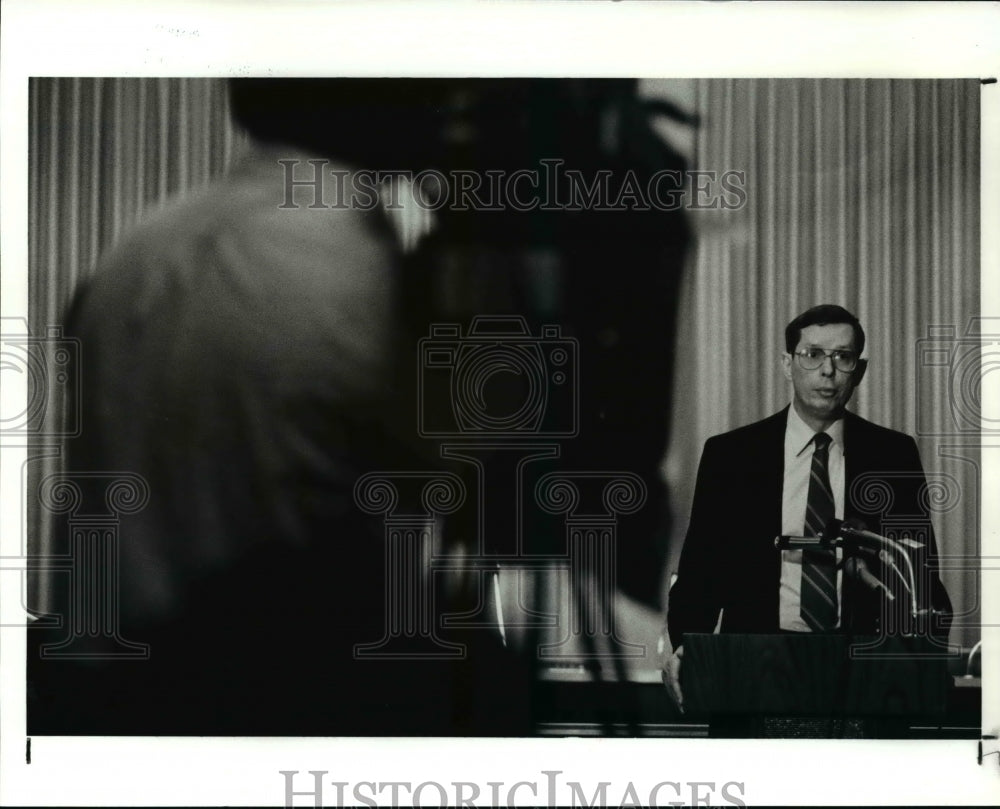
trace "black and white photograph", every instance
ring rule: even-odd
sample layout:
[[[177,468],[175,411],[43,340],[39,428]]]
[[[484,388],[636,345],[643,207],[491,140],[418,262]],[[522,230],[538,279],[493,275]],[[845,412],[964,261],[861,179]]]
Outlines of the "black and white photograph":
[[[334,44],[375,24],[350,2],[324,16],[259,7],[247,14],[138,16],[128,59],[98,54],[95,65],[23,55],[4,84],[5,177],[4,242],[3,293],[3,693],[4,803],[154,802],[295,805],[657,805],[979,801],[1000,781],[996,673],[992,499],[996,348],[1000,335],[995,249],[998,43],[990,58],[883,66],[871,55],[818,66],[684,62],[668,56],[605,58],[487,63],[457,45],[373,55],[356,41],[328,58],[286,41],[268,65],[229,28],[323,38],[302,23],[325,20]],[[664,43],[687,21],[632,3],[543,3],[565,26],[573,6],[593,43],[609,11],[641,25],[661,18]],[[826,759],[883,773],[817,790],[808,772]],[[146,784],[63,788],[50,775],[85,767]],[[933,38],[924,4],[902,4],[882,25]],[[966,6],[953,28],[977,42],[976,11]],[[416,14],[392,2],[394,43]],[[467,33],[469,5],[437,4]],[[15,2],[17,28],[33,17]],[[635,48],[657,40],[646,25]]]

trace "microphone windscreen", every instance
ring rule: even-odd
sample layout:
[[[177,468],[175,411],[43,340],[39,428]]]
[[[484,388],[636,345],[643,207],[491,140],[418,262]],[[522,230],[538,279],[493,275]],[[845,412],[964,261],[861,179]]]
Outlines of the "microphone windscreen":
[[[831,519],[826,525],[822,533],[822,536],[827,539],[831,539],[840,536],[844,524],[841,520]]]

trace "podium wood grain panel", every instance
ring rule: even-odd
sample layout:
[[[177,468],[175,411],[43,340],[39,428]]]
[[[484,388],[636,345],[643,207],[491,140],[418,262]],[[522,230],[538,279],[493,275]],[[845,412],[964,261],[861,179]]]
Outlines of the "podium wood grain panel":
[[[855,644],[853,658],[848,661],[850,675],[845,703],[848,712],[873,716],[911,716],[936,717],[945,714],[950,680],[947,665],[948,658],[941,649],[921,638],[892,637],[880,639],[867,639],[873,647],[865,650],[861,644]]]
[[[901,638],[880,638],[876,657],[853,657],[849,651],[861,644],[875,644],[877,639],[862,639],[839,635],[803,634],[767,635],[685,635],[681,683],[687,710],[694,714],[758,714],[800,716],[931,716],[944,712],[947,684],[946,662],[923,639]]]

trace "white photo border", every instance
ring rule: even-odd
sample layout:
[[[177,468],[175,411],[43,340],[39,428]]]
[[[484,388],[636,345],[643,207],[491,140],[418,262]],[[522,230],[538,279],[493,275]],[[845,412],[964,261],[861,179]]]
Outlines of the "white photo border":
[[[1000,6],[994,3],[845,3],[417,2],[152,2],[144,3],[4,0],[0,51],[2,263],[2,315],[27,318],[27,139],[29,76],[368,75],[505,76],[997,78],[1000,73]],[[35,738],[31,765],[25,763],[24,632],[5,627],[0,638],[0,805],[276,805],[284,802],[284,770],[327,770],[329,781],[541,781],[543,770],[561,770],[563,781],[613,782],[607,794],[617,802],[627,781],[648,786],[661,781],[741,782],[747,804],[963,804],[995,802],[1000,779],[996,756],[977,765],[975,742],[782,742],[694,740],[548,740]],[[1000,221],[1000,88],[986,83],[982,95],[982,313],[1000,306],[1000,237],[986,223]],[[984,631],[984,733],[1000,731],[1000,588],[983,587]],[[15,557],[20,550],[19,478],[26,451],[6,446],[0,456],[0,556]],[[1000,561],[1000,516],[996,498],[983,497],[983,555]],[[0,585],[0,625],[7,627],[20,609],[18,587]],[[983,453],[983,491],[1000,491],[1000,469],[990,453]],[[523,790],[518,803],[542,801]]]

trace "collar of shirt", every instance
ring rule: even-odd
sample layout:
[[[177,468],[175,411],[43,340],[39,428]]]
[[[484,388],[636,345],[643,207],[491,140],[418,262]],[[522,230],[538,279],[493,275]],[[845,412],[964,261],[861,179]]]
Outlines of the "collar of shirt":
[[[806,451],[815,435],[815,431],[801,419],[795,408],[794,403],[789,406],[786,427],[784,448],[786,463],[791,459],[799,456]],[[825,431],[844,455],[844,419],[838,419]]]

